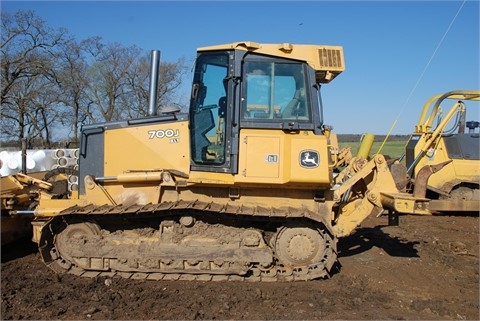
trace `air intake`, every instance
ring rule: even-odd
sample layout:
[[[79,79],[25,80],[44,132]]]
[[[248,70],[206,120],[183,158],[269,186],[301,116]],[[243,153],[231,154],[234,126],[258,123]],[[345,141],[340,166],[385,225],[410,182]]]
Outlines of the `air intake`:
[[[334,49],[323,48],[318,50],[319,56],[320,66],[321,68],[326,70],[333,69],[337,70],[339,69],[343,71],[344,67],[343,66],[342,52],[340,51],[342,50]]]

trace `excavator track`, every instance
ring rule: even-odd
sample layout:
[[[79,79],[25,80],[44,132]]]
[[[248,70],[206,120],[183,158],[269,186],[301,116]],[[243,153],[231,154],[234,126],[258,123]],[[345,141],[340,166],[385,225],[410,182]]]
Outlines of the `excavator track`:
[[[336,246],[337,240],[328,224],[318,219],[314,212],[292,208],[249,208],[213,203],[179,201],[170,203],[128,206],[117,205],[113,206],[76,206],[65,210],[45,223],[42,229],[39,245],[40,254],[45,264],[58,273],[68,273],[86,277],[119,277],[136,279],[222,281],[301,281],[328,278],[337,257]]]

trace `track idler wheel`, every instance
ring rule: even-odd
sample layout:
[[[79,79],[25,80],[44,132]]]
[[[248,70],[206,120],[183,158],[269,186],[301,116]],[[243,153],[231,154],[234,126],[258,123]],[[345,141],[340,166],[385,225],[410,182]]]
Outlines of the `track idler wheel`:
[[[100,234],[100,228],[97,224],[89,222],[82,223],[77,223],[68,225],[61,233],[57,235],[55,239],[55,243],[56,247],[60,254],[62,258],[68,259],[69,261],[73,261],[71,254],[72,250],[76,247],[81,247],[81,245],[85,243],[88,238]]]
[[[52,241],[46,242],[54,245],[45,247],[45,249],[49,247],[49,256],[42,255],[45,263],[58,273],[69,270],[75,262],[74,256],[81,257],[82,255],[82,247],[87,241],[87,240],[100,235],[101,231],[100,227],[96,224],[92,222],[84,222],[68,223],[65,221],[59,221],[57,227],[57,231],[62,230],[57,234],[53,234],[52,237],[53,237]],[[45,259],[49,257],[49,261]]]
[[[276,236],[275,245],[275,252],[280,264],[293,267],[307,266],[313,264],[318,263],[322,258],[326,249],[326,242],[318,230],[308,227],[282,227]]]
[[[282,280],[307,280],[330,277],[330,273],[333,266],[337,259],[337,252],[336,248],[337,240],[333,234],[329,232],[326,226],[320,223],[314,224],[298,222],[286,225],[280,228],[272,239],[270,243],[274,251],[279,275],[277,277]]]

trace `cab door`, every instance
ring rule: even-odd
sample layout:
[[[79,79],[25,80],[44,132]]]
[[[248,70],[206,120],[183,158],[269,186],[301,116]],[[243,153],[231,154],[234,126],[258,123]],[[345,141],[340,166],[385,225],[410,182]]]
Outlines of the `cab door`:
[[[231,173],[236,171],[234,157],[239,152],[234,152],[231,138],[232,134],[232,111],[228,104],[232,99],[228,97],[228,85],[229,73],[232,62],[231,56],[228,51],[200,53],[197,57],[190,104],[190,109],[191,171]]]

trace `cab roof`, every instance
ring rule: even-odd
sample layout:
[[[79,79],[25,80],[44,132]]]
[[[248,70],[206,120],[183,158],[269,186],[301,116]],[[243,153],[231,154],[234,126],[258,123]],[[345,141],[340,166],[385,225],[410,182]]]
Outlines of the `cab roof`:
[[[250,41],[243,41],[226,44],[216,45],[198,48],[197,52],[202,52],[226,50],[242,50],[270,56],[279,57],[288,59],[304,61],[316,71],[316,77],[318,82],[323,83],[328,83],[345,70],[345,64],[342,46],[319,45],[305,44],[292,44],[288,43],[274,44],[262,44]]]

